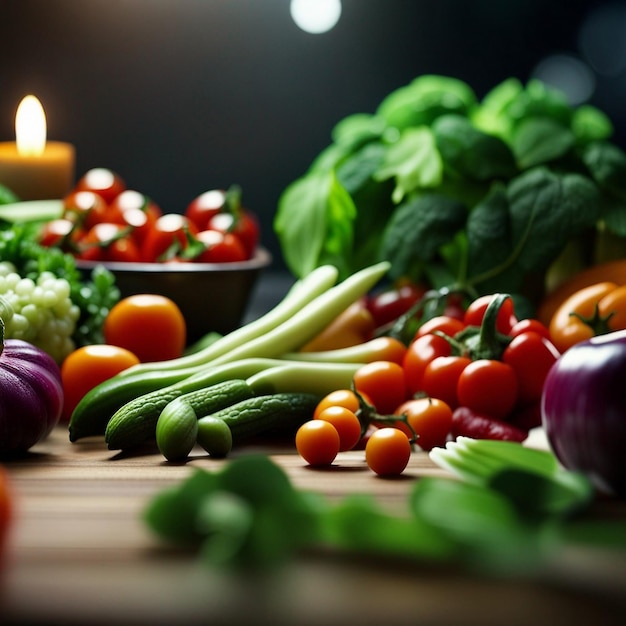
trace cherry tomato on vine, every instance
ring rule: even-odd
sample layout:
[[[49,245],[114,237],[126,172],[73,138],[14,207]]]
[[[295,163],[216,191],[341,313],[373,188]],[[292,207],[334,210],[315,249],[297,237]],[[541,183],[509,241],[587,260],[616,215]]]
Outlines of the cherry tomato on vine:
[[[353,377],[353,384],[357,391],[366,395],[380,414],[391,414],[394,410],[407,396],[407,390],[404,371],[400,364],[389,361],[373,361],[358,368]]]
[[[113,223],[102,222],[94,225],[77,243],[78,247],[77,257],[83,260],[95,261],[136,262],[141,261],[140,249],[132,238],[131,231],[127,226]]]
[[[173,246],[178,246],[179,250],[184,250],[187,246],[188,240],[187,231],[195,236],[198,232],[197,227],[185,216],[173,213],[166,213],[158,218],[147,234],[143,242],[142,249],[142,257],[145,262],[158,262],[164,260],[164,255],[171,250]]]
[[[236,235],[243,245],[249,258],[253,257],[260,238],[260,228],[256,215],[242,208],[236,215],[231,212],[220,212],[212,216],[208,221],[206,228],[212,230],[217,230],[223,232],[228,232]]]
[[[219,212],[226,210],[226,191],[219,189],[214,189],[202,193],[191,201],[186,208],[184,215],[192,221],[200,231],[206,230],[210,219]]]
[[[479,297],[470,303],[464,314],[464,321],[467,326],[480,326],[487,308],[493,297],[492,295],[485,295]],[[497,330],[505,335],[509,333],[518,320],[515,315],[514,308],[514,304],[511,298],[506,298],[498,312],[496,326]]]
[[[515,370],[509,364],[493,359],[478,359],[468,364],[458,376],[457,395],[458,405],[467,407],[483,415],[500,420],[505,419],[512,411],[517,401],[518,395],[518,383]]]
[[[97,224],[105,222],[116,223],[122,223],[121,214],[114,211],[109,211],[109,207],[103,198],[96,193],[88,191],[74,191],[66,196],[63,200],[63,212],[62,216],[76,223],[86,230],[88,230]]]
[[[539,401],[541,397],[545,380],[549,370],[559,357],[560,353],[552,343],[542,335],[535,332],[525,332],[515,337],[505,349],[502,355],[502,361],[514,369],[518,383],[518,395],[521,403],[526,404]]]
[[[402,473],[408,464],[411,454],[411,444],[408,437],[402,430],[392,427],[383,427],[371,433],[365,447],[366,463],[373,472],[380,476],[394,476]]]
[[[196,234],[195,238],[205,246],[204,250],[197,256],[193,260],[197,262],[212,263],[219,263],[238,262],[245,261],[248,257],[246,250],[239,238],[232,233],[213,230],[203,230]]]
[[[38,242],[45,247],[57,246],[66,252],[72,252],[79,239],[84,235],[84,231],[72,221],[66,218],[58,218],[44,223],[38,235]]]
[[[296,432],[295,441],[296,448],[301,457],[309,464],[313,466],[331,465],[339,452],[340,446],[340,437],[335,427],[328,421],[317,419],[313,419],[302,424]]]
[[[143,362],[161,361],[180,357],[185,347],[186,339],[186,322],[177,304],[167,297],[155,294],[135,294],[122,299],[111,308],[105,320],[103,327],[104,336],[107,343],[125,348],[133,353]]]
[[[72,413],[79,401],[94,387],[124,370],[140,362],[138,357],[127,349],[111,345],[92,344],[80,347],[68,355],[61,365],[61,376],[64,398],[62,413],[62,419],[69,421]]]
[[[459,405],[460,401],[457,396],[457,383],[463,371],[472,363],[471,359],[461,356],[439,356],[434,359],[427,365],[423,375],[421,388],[430,397],[441,399],[453,409]]]
[[[429,363],[435,358],[439,356],[450,356],[451,352],[451,347],[449,342],[445,339],[439,336],[432,334],[427,334],[414,340],[408,347],[402,363],[405,374],[407,389],[409,394],[413,395],[422,389],[422,383],[424,372]]]
[[[107,205],[118,195],[127,188],[123,179],[117,173],[105,168],[94,168],[87,171],[76,183],[75,188],[78,191],[88,191],[96,193],[103,198]]]
[[[438,398],[421,397],[408,400],[399,406],[394,413],[398,415],[405,414],[408,423],[414,431],[412,432],[403,425],[411,438],[414,432],[417,438],[415,443],[426,452],[435,447],[441,447],[445,445],[452,426],[452,408],[442,400]]]
[[[332,424],[336,429],[339,435],[340,441],[339,451],[345,451],[354,448],[361,438],[361,424],[355,412],[347,408],[337,405],[333,406],[329,406],[318,412],[314,419],[324,420]]]
[[[313,418],[317,418],[322,411],[328,407],[337,406],[343,407],[355,413],[359,408],[359,400],[355,392],[350,389],[338,389],[329,393],[319,401],[314,411]]]
[[[454,337],[459,332],[463,330],[466,326],[464,322],[456,318],[445,315],[438,315],[424,322],[419,328],[416,333],[416,338],[437,331],[442,333],[450,337]]]

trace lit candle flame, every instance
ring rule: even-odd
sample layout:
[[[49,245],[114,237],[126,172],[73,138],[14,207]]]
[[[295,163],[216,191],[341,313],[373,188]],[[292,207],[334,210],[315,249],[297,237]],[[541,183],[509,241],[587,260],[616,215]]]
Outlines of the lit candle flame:
[[[46,124],[46,115],[40,102],[34,95],[28,95],[23,99],[18,107],[15,120],[16,140],[18,153],[22,156],[41,156],[45,150],[47,129]]]

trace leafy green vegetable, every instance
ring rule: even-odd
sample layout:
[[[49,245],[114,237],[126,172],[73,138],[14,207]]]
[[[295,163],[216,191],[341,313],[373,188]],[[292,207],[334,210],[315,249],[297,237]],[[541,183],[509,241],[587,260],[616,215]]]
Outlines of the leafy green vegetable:
[[[461,81],[443,76],[425,75],[387,95],[373,114],[355,113],[340,121],[331,132],[332,143],[315,159],[308,170],[282,193],[273,225],[290,271],[300,278],[322,263],[335,262],[343,276],[381,259],[392,261],[391,278],[438,279],[482,293],[523,290],[528,280],[544,274],[571,240],[599,226],[618,236],[626,238],[626,154],[610,141],[613,130],[610,120],[590,104],[572,108],[561,93],[534,79],[525,85],[513,78],[500,83],[479,101],[472,89]]]
[[[476,571],[508,575],[530,573],[554,557],[564,545],[581,545],[626,550],[626,535],[611,522],[590,521],[583,515],[593,499],[592,487],[585,477],[562,469],[551,452],[530,449],[513,442],[459,439],[456,443],[431,451],[431,459],[460,478],[426,477],[416,481],[408,493],[408,515],[389,514],[370,495],[348,495],[337,502],[294,488],[285,472],[265,455],[248,455],[234,459],[217,471],[196,470],[188,479],[157,494],[144,510],[144,520],[153,532],[171,544],[195,547],[207,566],[262,568],[275,567],[307,549],[321,547],[349,554],[455,564]]]

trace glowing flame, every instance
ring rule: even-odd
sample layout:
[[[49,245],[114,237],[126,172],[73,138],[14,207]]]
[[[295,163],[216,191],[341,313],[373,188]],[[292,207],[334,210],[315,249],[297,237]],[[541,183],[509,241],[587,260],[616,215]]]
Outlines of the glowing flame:
[[[47,129],[46,124],[46,115],[40,102],[35,96],[29,95],[23,99],[18,107],[15,120],[16,140],[18,153],[22,156],[40,156],[45,151]]]

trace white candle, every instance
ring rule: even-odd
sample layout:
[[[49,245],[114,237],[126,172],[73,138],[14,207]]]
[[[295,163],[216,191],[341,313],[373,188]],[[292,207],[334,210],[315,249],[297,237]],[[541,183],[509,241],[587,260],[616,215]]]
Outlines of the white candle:
[[[20,200],[35,200],[60,199],[70,191],[74,185],[75,167],[75,147],[68,143],[46,140],[46,117],[42,106],[35,96],[26,96],[19,105],[15,119],[16,142],[0,142],[0,183],[15,193]]]

